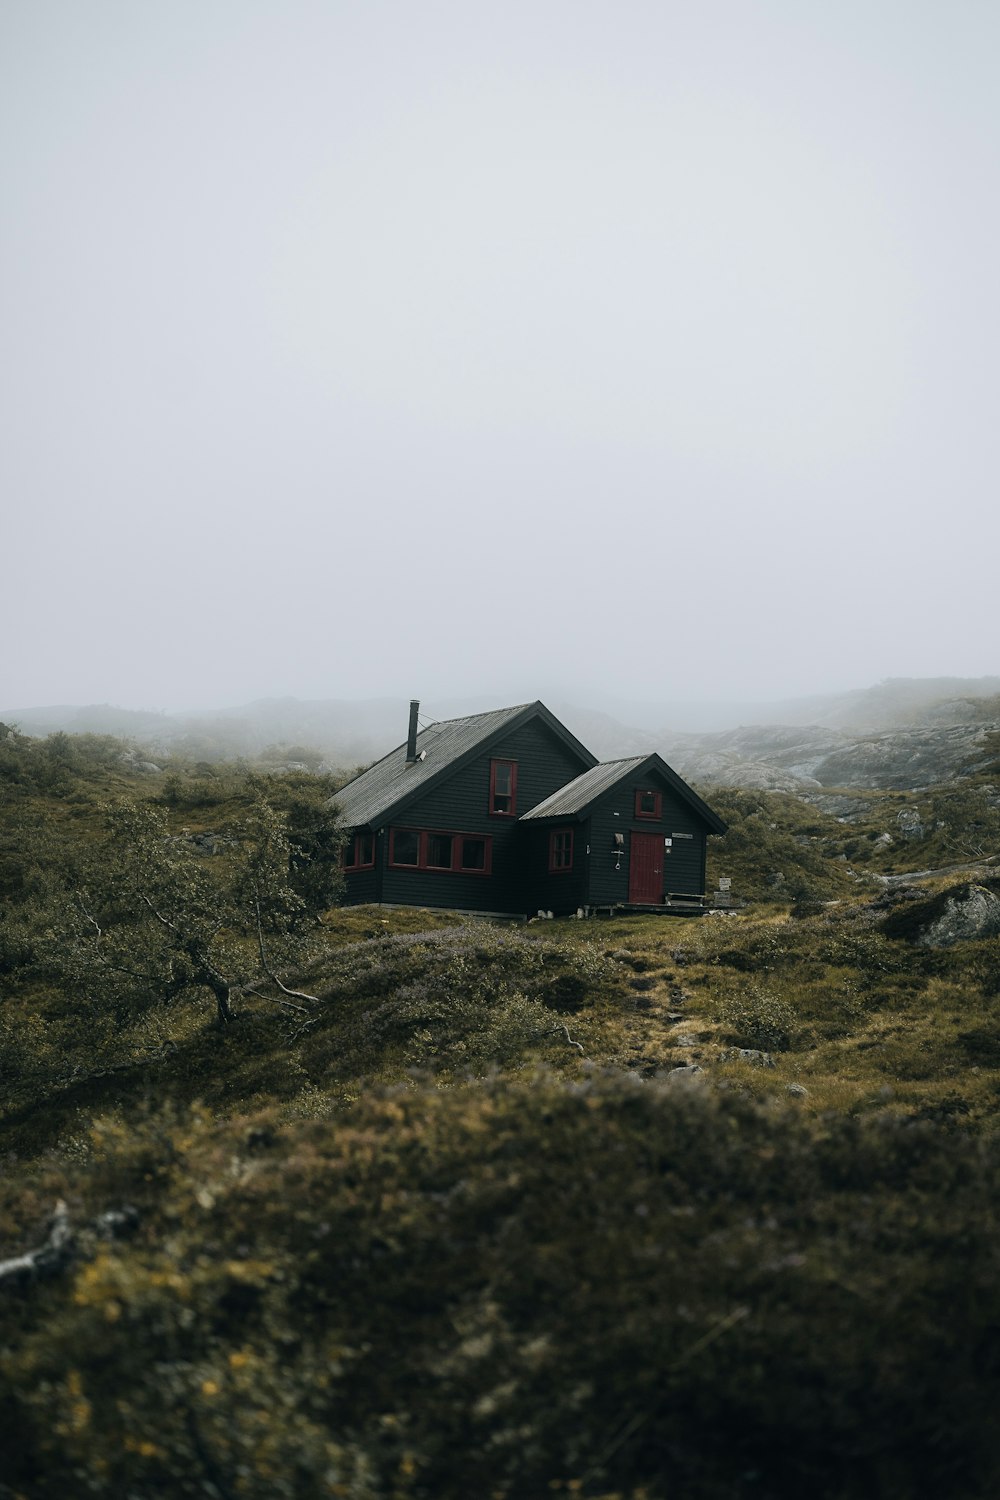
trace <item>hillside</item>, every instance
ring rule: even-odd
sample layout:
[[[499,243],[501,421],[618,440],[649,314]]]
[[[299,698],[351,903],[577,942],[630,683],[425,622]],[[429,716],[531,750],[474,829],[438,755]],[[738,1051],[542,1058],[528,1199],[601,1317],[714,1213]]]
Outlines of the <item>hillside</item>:
[[[682,730],[683,716],[699,719],[697,706],[622,705],[622,711],[636,714],[634,723],[602,708],[553,702],[557,715],[602,760],[659,750],[687,779],[713,785],[795,791],[824,786],[894,789],[923,787],[949,780],[989,758],[991,737],[1000,734],[1000,678],[954,679],[893,680],[853,693],[764,705],[713,705],[709,717],[729,724],[709,732]],[[345,772],[383,755],[405,737],[405,705],[391,700],[349,701],[284,698],[199,714],[166,715],[102,706],[7,710],[0,717],[31,737],[55,732],[109,734],[128,738],[153,762],[175,755],[212,763],[240,758],[261,758]],[[480,711],[491,704],[467,700],[425,706],[425,717],[442,719]]]
[[[668,759],[685,777],[717,785],[737,785],[799,792],[818,787],[913,789],[935,785],[983,767],[996,758],[995,743],[1000,730],[1000,705],[987,699],[990,716],[951,723],[951,715],[972,711],[966,703],[947,703],[935,707],[941,721],[857,737],[819,727],[753,726],[713,735],[676,737],[665,746]]]
[[[165,829],[159,880],[181,871],[183,902],[240,892],[265,847],[287,864],[275,891],[309,894],[280,829],[310,830],[322,865],[316,777],[174,762],[142,769],[117,742],[93,736],[0,741],[0,1063],[5,1081],[0,1141],[9,1168],[0,1187],[0,1496],[107,1495],[438,1497],[554,1495],[710,1500],[817,1492],[844,1500],[996,1493],[1000,1470],[992,1429],[998,1392],[995,1184],[999,1176],[1000,810],[989,770],[916,791],[820,789],[815,805],[783,792],[732,788],[709,794],[731,831],[712,843],[710,882],[729,877],[738,905],[700,919],[650,918],[487,925],[429,911],[323,907],[317,920],[279,919],[268,951],[285,987],[235,986],[232,1023],[219,1024],[213,996],[192,968],[157,969],[140,905],[127,908],[122,830]],[[114,902],[100,926],[121,936],[119,967],[97,971],[85,961],[100,881],[111,870]],[[214,950],[247,975],[258,944],[240,931],[238,901]],[[962,863],[972,870],[926,878],[906,873]],[[105,808],[124,799],[141,814],[130,823]]]

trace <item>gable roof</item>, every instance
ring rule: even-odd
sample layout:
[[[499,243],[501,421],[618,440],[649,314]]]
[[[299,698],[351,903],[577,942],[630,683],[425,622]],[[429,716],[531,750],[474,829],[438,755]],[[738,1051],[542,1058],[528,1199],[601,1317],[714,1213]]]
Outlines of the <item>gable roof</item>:
[[[523,815],[521,820],[575,814],[585,809],[605,792],[618,783],[629,770],[641,767],[648,757],[638,756],[621,760],[600,763],[575,779]]]
[[[521,816],[521,821],[581,815],[628,776],[654,770],[664,778],[672,789],[708,827],[712,833],[724,834],[728,827],[656,752],[648,755],[601,763],[587,771]]]
[[[373,825],[399,813],[404,807],[485,751],[491,742],[538,717],[586,766],[596,764],[596,759],[540,701],[431,724],[416,735],[417,761],[407,762],[405,741],[335,794],[333,800],[346,827]]]

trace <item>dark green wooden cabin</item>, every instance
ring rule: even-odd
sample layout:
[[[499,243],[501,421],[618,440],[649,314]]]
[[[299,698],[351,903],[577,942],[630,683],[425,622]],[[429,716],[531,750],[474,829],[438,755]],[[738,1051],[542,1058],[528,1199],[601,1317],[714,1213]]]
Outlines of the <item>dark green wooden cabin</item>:
[[[622,907],[645,909],[697,904],[704,898],[705,837],[726,827],[658,755],[602,764],[539,702],[418,727],[418,705],[413,702],[407,741],[344,787],[335,797],[348,837],[345,855],[346,902],[426,906],[507,915]]]

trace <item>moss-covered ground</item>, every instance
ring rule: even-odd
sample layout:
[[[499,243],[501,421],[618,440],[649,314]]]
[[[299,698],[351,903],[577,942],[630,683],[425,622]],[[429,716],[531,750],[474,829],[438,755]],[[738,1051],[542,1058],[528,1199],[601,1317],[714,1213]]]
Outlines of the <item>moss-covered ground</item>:
[[[889,796],[847,825],[787,797],[737,793],[714,799],[734,831],[712,851],[712,878],[729,873],[742,906],[698,919],[638,917],[493,926],[427,910],[329,910],[295,983],[317,998],[302,1014],[247,994],[228,1029],[196,993],[116,1015],[80,998],[46,966],[46,924],[66,884],[60,873],[98,829],[98,802],[138,783],[108,745],[37,754],[36,776],[8,754],[0,871],[8,906],[2,929],[0,1258],[42,1247],[60,1201],[71,1238],[29,1273],[0,1279],[0,1496],[217,1497],[591,1497],[720,1500],[812,1494],[846,1500],[993,1496],[1000,1488],[994,1417],[1000,1392],[1000,1148],[1000,938],[926,949],[901,917],[917,903],[886,894],[878,866],[925,868],[963,842],[981,860],[986,781],[952,790],[953,824],[914,859]],[[239,779],[178,766],[140,783],[182,827],[223,827],[241,797]],[[921,899],[951,887],[947,878],[920,884]],[[976,815],[959,827],[957,790]]]

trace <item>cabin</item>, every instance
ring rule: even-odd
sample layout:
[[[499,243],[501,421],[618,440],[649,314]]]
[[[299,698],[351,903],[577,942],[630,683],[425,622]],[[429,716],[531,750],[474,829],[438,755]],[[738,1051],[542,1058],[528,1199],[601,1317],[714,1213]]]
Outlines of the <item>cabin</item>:
[[[340,790],[335,799],[347,837],[344,854],[345,903],[402,904],[508,916],[623,910],[700,911],[704,906],[707,835],[725,833],[726,825],[657,753],[602,763],[540,702],[419,726],[419,703],[412,701],[407,740]]]

